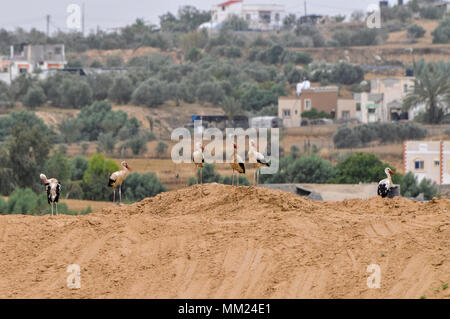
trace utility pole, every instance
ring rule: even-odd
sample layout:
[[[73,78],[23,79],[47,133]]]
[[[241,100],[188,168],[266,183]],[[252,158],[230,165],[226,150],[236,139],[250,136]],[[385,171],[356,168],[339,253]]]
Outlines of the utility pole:
[[[307,14],[307,7],[306,0],[304,2],[305,17],[306,20]]]
[[[46,33],[47,39],[49,38],[50,34],[50,17],[51,17],[48,13],[46,16]]]
[[[82,34],[84,37],[85,31],[85,4],[83,1],[82,6]]]

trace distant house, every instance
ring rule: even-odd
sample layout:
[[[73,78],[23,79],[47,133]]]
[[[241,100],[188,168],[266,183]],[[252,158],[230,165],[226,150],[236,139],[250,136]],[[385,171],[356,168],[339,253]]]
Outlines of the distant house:
[[[412,172],[418,179],[420,181],[424,178],[430,179],[438,184],[450,184],[450,141],[405,141],[403,148],[403,155],[404,171],[405,173]]]
[[[413,90],[414,84],[414,77],[402,77],[400,78],[378,78],[370,80],[370,92],[365,92],[354,94],[355,101],[358,111],[357,116],[361,122],[366,123],[392,121],[412,119],[416,115],[417,109],[412,110],[408,113],[404,113],[402,109],[403,100],[407,94]]]
[[[357,115],[356,117],[357,111],[356,104],[355,100],[351,98],[347,99],[340,98],[337,100],[337,104],[336,119],[339,120],[346,120],[357,119]]]
[[[64,44],[45,44],[43,45],[24,45],[19,53],[14,53],[14,47],[11,45],[11,53],[9,58],[4,57],[1,64],[0,75],[0,79],[5,80],[12,80],[22,73],[32,73],[39,70],[44,72],[46,71],[58,69],[63,69],[67,63],[65,59],[65,49]]]
[[[265,31],[269,30],[280,29],[282,25],[282,22],[285,16],[285,9],[284,5],[274,4],[247,4],[243,3],[243,0],[231,0],[213,6],[211,11],[212,15],[212,20],[202,25],[201,27],[213,28],[220,28],[221,24],[228,18],[233,15],[235,15],[247,21],[251,30],[261,30]]]
[[[300,95],[295,97],[279,97],[278,102],[278,115],[283,121],[283,127],[297,127],[301,126],[301,113],[305,111],[310,111],[315,108],[319,112],[323,111],[330,114],[333,119],[336,113],[338,97],[338,87],[334,86],[327,86],[325,87],[303,88]]]

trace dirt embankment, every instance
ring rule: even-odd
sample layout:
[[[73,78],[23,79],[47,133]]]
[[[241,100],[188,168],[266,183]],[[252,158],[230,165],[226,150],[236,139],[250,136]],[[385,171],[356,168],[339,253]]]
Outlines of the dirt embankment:
[[[0,216],[0,298],[103,298],[128,298],[132,297],[155,298],[318,298],[384,298],[388,297],[411,298],[450,298],[450,289],[446,289],[450,280],[450,217],[450,200],[435,200],[425,203],[414,202],[401,198],[390,199],[349,200],[335,203],[310,201],[295,195],[262,188],[246,187],[233,188],[225,185],[209,184],[202,187],[196,186],[162,194],[128,206],[107,208],[85,216]],[[66,284],[68,264],[79,264],[81,269],[81,289],[68,289]],[[365,271],[370,264],[377,264],[381,269],[381,288],[367,288],[367,278],[372,274]]]

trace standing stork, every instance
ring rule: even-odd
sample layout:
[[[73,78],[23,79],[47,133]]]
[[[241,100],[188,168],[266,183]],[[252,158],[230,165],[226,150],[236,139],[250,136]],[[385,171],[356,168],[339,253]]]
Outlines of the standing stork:
[[[254,180],[255,186],[259,184],[259,180],[260,168],[264,166],[268,167],[270,166],[270,162],[268,162],[264,156],[264,155],[257,151],[257,149],[256,144],[254,140],[250,140],[249,150],[248,154],[249,158],[249,162],[255,164],[256,168],[254,175]]]
[[[115,172],[110,175],[109,180],[108,186],[112,187],[114,188],[113,203],[115,203],[115,195],[116,187],[119,186],[119,205],[121,205],[121,186],[123,182],[131,170],[126,161],[122,161],[120,165],[124,168],[122,170],[118,171]]]
[[[204,163],[204,157],[203,153],[204,147],[199,141],[196,145],[191,157],[192,161],[195,165],[197,169],[196,173],[197,177],[197,184],[202,184],[202,174]],[[200,168],[200,178],[198,175],[198,171]]]
[[[56,215],[58,215],[58,206],[57,206],[59,199],[61,189],[61,185],[57,179],[53,178],[47,179],[46,175],[42,174],[40,174],[40,178],[43,182],[46,187],[48,203],[49,204],[51,205],[51,214],[53,217],[53,204],[55,204],[56,210]]]
[[[235,176],[235,172],[237,172],[237,186],[239,186],[239,174],[241,173],[245,174],[245,167],[244,162],[241,157],[237,154],[237,144],[232,145],[234,146],[233,162],[230,163],[230,165],[233,170],[232,181],[232,185],[234,185]]]
[[[380,181],[378,185],[377,194],[383,198],[387,197],[391,188],[393,187],[392,179],[390,174],[396,175],[397,174],[388,167],[384,169],[385,174],[386,172],[387,178]]]

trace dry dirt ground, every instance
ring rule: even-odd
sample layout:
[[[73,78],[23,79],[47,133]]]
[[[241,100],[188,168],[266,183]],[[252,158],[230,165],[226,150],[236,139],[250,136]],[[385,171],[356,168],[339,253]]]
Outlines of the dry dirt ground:
[[[313,202],[292,194],[262,188],[246,187],[233,188],[225,185],[207,184],[165,193],[128,206],[107,208],[85,216],[0,216],[0,298],[205,298],[450,298],[450,258],[448,250],[450,242],[450,200],[443,199],[422,203],[400,198],[391,199],[348,200],[341,202]],[[66,287],[67,267],[71,264],[79,264],[81,271],[81,289],[70,289]],[[378,264],[381,270],[381,288],[367,288],[367,278],[372,274],[366,271],[370,264]]]

